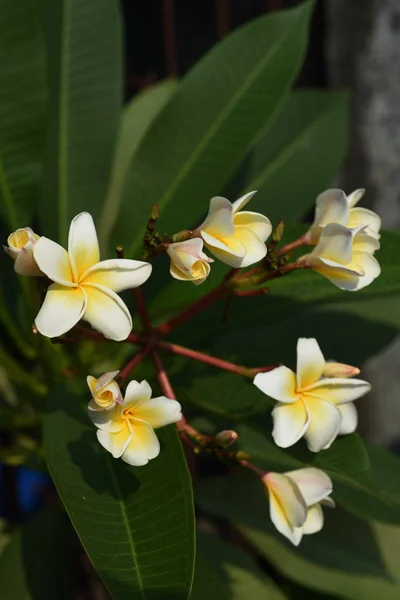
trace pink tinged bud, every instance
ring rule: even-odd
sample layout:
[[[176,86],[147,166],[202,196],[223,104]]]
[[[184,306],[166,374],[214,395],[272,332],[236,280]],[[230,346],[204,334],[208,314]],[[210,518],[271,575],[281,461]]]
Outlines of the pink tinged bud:
[[[227,447],[231,445],[237,441],[239,437],[237,433],[238,432],[236,432],[232,430],[225,430],[218,433],[215,438],[219,446],[223,447]]]
[[[8,236],[7,242],[8,246],[4,246],[4,249],[9,256],[14,260],[14,268],[17,273],[21,275],[36,276],[43,275],[38,266],[33,256],[33,248],[39,237],[28,226],[17,230]]]
[[[323,371],[323,377],[332,378],[346,378],[355,377],[360,374],[360,370],[356,367],[349,365],[341,363],[331,362],[327,362]]]

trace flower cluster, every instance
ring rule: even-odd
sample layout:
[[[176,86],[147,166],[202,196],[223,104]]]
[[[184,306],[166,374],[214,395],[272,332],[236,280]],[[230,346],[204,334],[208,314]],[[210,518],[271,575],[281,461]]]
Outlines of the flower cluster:
[[[348,196],[341,190],[327,190],[317,198],[314,222],[308,233],[309,241],[316,244],[314,249],[308,256],[304,257],[307,265],[324,276],[341,289],[351,291],[359,290],[368,285],[380,274],[380,266],[374,256],[375,251],[379,249],[381,220],[375,213],[367,209],[355,206],[363,195],[365,190],[357,190]]]
[[[28,227],[19,229],[9,236],[5,250],[13,258],[15,271],[22,275],[37,275],[48,280],[47,293],[35,321],[37,331],[50,338],[63,335],[83,319],[108,339],[147,344],[163,391],[167,395],[152,398],[152,390],[147,382],[130,381],[123,396],[117,381],[119,371],[106,372],[98,378],[87,376],[91,397],[87,414],[97,429],[97,440],[112,456],[138,468],[159,455],[160,445],[154,430],[180,421],[179,430],[190,439],[200,442],[199,451],[205,447],[220,453],[238,439],[235,431],[224,431],[210,440],[186,423],[157,353],[157,346],[253,378],[254,385],[278,403],[273,410],[273,439],[279,447],[288,448],[304,437],[310,451],[317,452],[328,449],[338,436],[353,433],[357,426],[357,412],[353,402],[370,391],[369,383],[357,378],[360,369],[345,364],[326,361],[315,338],[298,339],[296,373],[284,365],[274,368],[250,370],[181,346],[160,341],[160,336],[171,331],[171,322],[153,329],[138,289],[135,295],[145,335],[131,335],[132,319],[127,307],[117,293],[141,286],[150,276],[152,268],[148,262],[119,258],[101,261],[96,231],[92,217],[84,211],[72,220],[69,232],[68,251],[55,242],[36,234]],[[224,197],[212,197],[206,219],[195,230],[179,232],[171,238],[151,234],[158,211],[154,211],[144,239],[149,258],[165,250],[170,259],[170,272],[173,278],[199,285],[208,278],[214,260],[203,252],[204,245],[213,256],[233,269],[228,277],[236,278],[232,287],[223,287],[226,281],[208,295],[208,300],[222,297],[214,292],[252,294],[254,290],[237,290],[235,286],[251,281],[257,285],[298,268],[309,268],[321,274],[341,289],[354,291],[369,285],[381,272],[374,254],[380,245],[380,218],[372,211],[356,206],[365,190],[357,190],[348,196],[341,190],[328,190],[317,197],[314,221],[307,234],[277,251],[281,235],[275,231],[270,245],[265,244],[273,231],[268,217],[258,213],[242,210],[256,193],[251,191],[232,203]],[[264,472],[253,466],[269,496],[271,518],[278,531],[298,546],[303,535],[318,532],[323,525],[322,503],[333,507],[331,479],[319,469],[305,468],[285,473]],[[312,251],[288,264],[290,250],[313,245]],[[125,368],[120,380],[147,355],[144,348]],[[193,306],[206,308],[209,303],[199,302],[171,320],[182,324],[182,318],[193,314]],[[243,466],[250,463],[239,458],[239,453],[228,452],[228,458],[236,457]],[[236,271],[260,263],[258,267],[240,274]]]
[[[160,445],[154,430],[179,421],[182,417],[180,404],[175,400],[163,396],[152,398],[152,389],[146,381],[132,381],[128,384],[124,399],[115,378],[119,371],[102,374],[99,379],[89,376],[87,382],[92,395],[88,408],[89,417],[97,428],[97,439],[104,448],[111,453],[114,458],[120,458],[125,462],[134,466],[141,466],[147,464],[149,460],[157,457],[160,451]]]

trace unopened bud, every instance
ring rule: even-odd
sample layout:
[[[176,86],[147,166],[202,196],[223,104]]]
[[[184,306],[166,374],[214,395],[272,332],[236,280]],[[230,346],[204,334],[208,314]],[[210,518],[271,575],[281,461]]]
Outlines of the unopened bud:
[[[282,221],[280,222],[279,222],[272,233],[272,241],[275,242],[279,242],[282,238],[284,231],[284,222]]]
[[[159,206],[156,202],[152,205],[151,212],[151,219],[155,220],[158,219],[160,211]]]
[[[330,378],[348,378],[358,376],[361,370],[356,367],[349,365],[341,363],[333,362],[327,362],[323,371],[323,376]]]
[[[115,249],[116,253],[118,257],[119,258],[123,258],[124,253],[124,249],[122,245],[117,245]]]
[[[180,242],[185,241],[191,238],[193,232],[190,230],[184,230],[182,231],[177,233],[172,236],[172,242],[177,243],[175,242]]]
[[[238,435],[235,431],[231,430],[226,430],[219,432],[215,437],[215,438],[219,446],[223,447],[227,447],[231,445],[237,441],[239,436]]]

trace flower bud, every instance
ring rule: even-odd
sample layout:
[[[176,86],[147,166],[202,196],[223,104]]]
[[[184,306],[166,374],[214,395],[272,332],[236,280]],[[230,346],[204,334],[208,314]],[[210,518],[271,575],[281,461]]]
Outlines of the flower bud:
[[[360,369],[346,364],[334,362],[326,362],[322,375],[323,377],[332,378],[346,378],[355,377],[360,374]]]
[[[38,276],[43,274],[40,270],[33,256],[33,247],[39,238],[29,227],[27,227],[18,229],[8,236],[7,242],[8,246],[4,246],[4,249],[9,256],[15,261],[14,268],[17,273],[21,275]]]
[[[231,445],[237,441],[239,437],[237,433],[233,430],[226,430],[219,432],[215,437],[215,438],[219,446],[223,447],[227,447]]]
[[[87,376],[87,382],[92,396],[92,400],[89,404],[89,410],[99,411],[100,410],[109,410],[113,408],[118,404],[122,404],[122,395],[119,387],[114,378],[120,371],[106,372],[97,379],[91,376]]]
[[[199,238],[195,238],[184,241],[171,244],[168,245],[167,252],[171,260],[170,267],[170,273],[175,279],[187,281],[191,281],[196,285],[203,283],[210,273],[210,262],[214,262],[203,252],[203,241]]]

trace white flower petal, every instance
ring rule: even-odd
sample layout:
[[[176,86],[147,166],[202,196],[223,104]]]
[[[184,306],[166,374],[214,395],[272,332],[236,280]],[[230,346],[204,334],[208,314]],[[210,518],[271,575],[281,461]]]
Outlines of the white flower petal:
[[[310,423],[310,419],[306,405],[301,400],[290,404],[279,404],[273,409],[272,414],[274,425],[272,435],[275,442],[280,448],[288,448],[297,442],[305,433]]]
[[[356,235],[353,241],[353,257],[355,252],[366,252],[372,254],[380,248],[380,243],[377,238],[372,236],[365,233],[360,232],[360,233]],[[354,257],[351,261],[354,262]]]
[[[74,327],[83,316],[85,312],[87,301],[85,293],[79,288],[73,287],[66,287],[55,283],[49,286],[47,293],[42,306],[35,320],[35,327],[41,334],[50,338],[56,337],[64,334]]]
[[[310,385],[319,380],[322,375],[325,365],[325,360],[317,341],[315,338],[299,338],[297,345],[297,367],[296,371],[297,385],[297,389],[302,389],[305,387]]]
[[[244,226],[251,230],[264,242],[268,239],[272,231],[272,225],[269,219],[265,216],[261,214],[253,212],[239,212],[234,215],[234,221],[235,227],[240,226]]]
[[[234,231],[233,216],[233,212],[232,205],[228,199],[219,196],[217,197],[213,197],[210,201],[210,205],[208,214],[205,220],[199,228],[204,231],[215,237],[224,237],[233,235]]]
[[[324,523],[324,517],[322,508],[319,504],[315,504],[308,509],[307,517],[303,527],[303,534],[307,535],[312,534],[319,532],[322,528]]]
[[[243,262],[246,252],[246,250],[242,243],[234,237],[227,237],[222,241],[210,235],[202,229],[200,232],[203,239],[209,249],[218,260],[235,268],[239,268]]]
[[[112,291],[104,287],[91,284],[87,284],[81,288],[84,289],[87,295],[87,304],[83,319],[88,322],[95,329],[100,332],[107,338],[116,341],[121,341],[126,339],[131,332],[132,328],[132,320],[128,309],[123,301]]]
[[[127,463],[134,466],[141,466],[147,464],[149,460],[157,457],[160,451],[160,445],[157,437],[152,428],[146,423],[136,419],[131,422],[132,430],[132,436],[122,455],[122,460]]]
[[[93,405],[89,404],[88,415],[92,422],[98,429],[106,431],[110,433],[115,433],[125,431],[126,426],[120,415],[121,415],[121,410],[119,406],[117,406],[109,410],[104,410],[94,409]]]
[[[353,228],[363,226],[367,226],[367,233],[375,234],[375,235],[379,233],[381,226],[381,218],[374,212],[368,209],[364,208],[355,208],[350,210],[349,220],[347,224],[348,227]]]
[[[258,373],[253,380],[254,385],[264,393],[274,399],[284,403],[292,403],[296,401],[298,397],[296,390],[296,378],[294,372],[285,366],[281,366],[265,373]]]
[[[160,397],[154,398],[139,404],[135,407],[134,414],[136,418],[146,422],[154,429],[173,423],[177,422],[182,418],[181,405],[175,400],[169,399],[164,396]]]
[[[350,208],[353,208],[359,201],[364,195],[366,190],[362,188],[361,188],[352,192],[347,198],[348,204]]]
[[[140,404],[149,400],[152,394],[152,390],[150,386],[146,380],[139,382],[135,380],[131,380],[126,389],[124,403],[124,407],[127,409],[128,405],[134,407]]]
[[[268,488],[270,503],[270,514],[271,520],[278,531],[290,540],[296,547],[300,542],[302,535],[302,525],[304,524],[307,514],[305,503],[296,485],[283,475],[276,473],[269,473],[263,478]]]
[[[83,285],[90,283],[103,286],[117,293],[127,289],[135,288],[140,286],[150,277],[152,270],[152,264],[145,262],[126,259],[110,259],[98,263],[93,266],[86,272],[82,278]]]
[[[111,453],[114,458],[121,458],[126,449],[129,445],[133,436],[128,422],[125,421],[123,427],[120,431],[114,433],[104,429],[97,429],[97,439],[104,448]],[[98,413],[90,413],[93,414],[100,414]]]
[[[304,499],[307,506],[309,507],[328,497],[332,492],[332,482],[329,476],[324,471],[311,467],[298,469],[285,473],[298,487]]]
[[[241,242],[245,249],[245,255],[241,262],[241,268],[247,267],[256,263],[263,259],[267,254],[267,247],[260,237],[250,229],[248,227],[240,226],[235,227],[235,234],[234,236],[235,240]]]
[[[345,267],[337,263],[323,259],[321,259],[313,264],[313,269],[323,276],[325,277],[340,289],[347,291],[355,291],[359,289],[360,283],[364,276],[363,272],[356,271],[353,269]]]
[[[313,452],[318,452],[323,449],[328,448],[337,436],[339,432],[341,421],[341,415],[337,407],[330,402],[322,398],[314,398],[308,396],[305,398],[310,415],[310,424],[304,436],[306,440],[308,448]]]
[[[312,260],[313,257],[326,259],[342,265],[348,265],[352,259],[352,247],[353,239],[357,232],[357,230],[353,230],[336,223],[332,223],[325,226],[321,233],[320,239],[314,249],[309,256]]]
[[[338,406],[342,418],[340,427],[339,432],[340,435],[345,435],[353,433],[357,429],[358,421],[358,415],[357,410],[354,404],[351,402],[346,404],[342,404]]]
[[[257,192],[257,190],[249,192],[242,196],[232,204],[233,214],[237,214],[251,199]]]
[[[103,388],[109,384],[118,374],[120,370],[116,370],[111,372],[107,372],[101,375],[96,381],[94,392],[98,392],[101,388]]]
[[[45,237],[41,237],[35,244],[33,248],[33,256],[40,270],[54,282],[67,287],[73,287],[76,285],[73,280],[72,272],[67,251],[60,245]]]
[[[353,254],[352,265],[362,269],[364,273],[364,275],[358,279],[356,290],[362,289],[367,286],[379,276],[381,272],[381,268],[377,260],[372,255],[367,252],[362,252],[354,251]]]
[[[72,219],[69,231],[68,250],[72,270],[75,278],[78,279],[84,274],[87,269],[99,262],[100,258],[99,247],[95,226],[91,215],[86,212],[82,212]]]
[[[309,386],[305,391],[307,395],[311,395],[328,400],[335,404],[339,404],[351,402],[361,397],[370,391],[371,385],[366,381],[358,379],[338,378],[333,378],[331,379],[322,379],[314,384]]]
[[[349,208],[347,199],[345,193],[339,189],[329,189],[320,194],[317,198],[314,223],[312,228],[325,226],[331,223],[337,223],[343,225],[347,225],[349,214]]]
[[[17,255],[15,257],[14,269],[16,273],[20,275],[31,276],[39,276],[43,275],[38,266],[34,258],[33,253],[33,244],[29,241],[24,247],[17,251]]]

